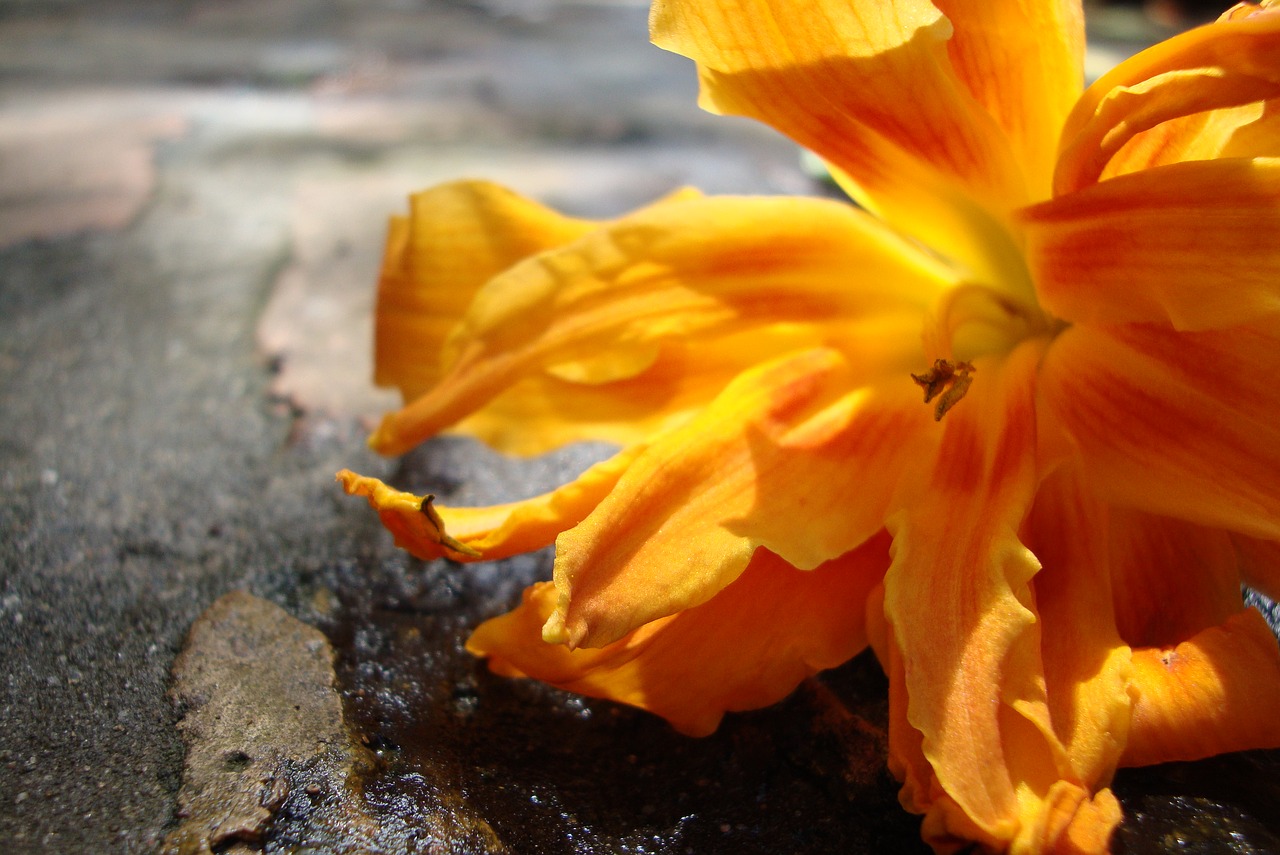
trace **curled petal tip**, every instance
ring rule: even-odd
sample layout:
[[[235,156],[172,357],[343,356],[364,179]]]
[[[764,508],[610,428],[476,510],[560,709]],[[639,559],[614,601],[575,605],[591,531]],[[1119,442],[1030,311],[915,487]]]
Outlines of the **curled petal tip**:
[[[1219,17],[1218,21],[1230,21],[1250,17],[1259,13],[1277,9],[1276,0],[1261,0],[1261,2],[1240,2],[1226,11]]]
[[[367,441],[368,448],[383,456],[395,456],[407,452],[413,446],[404,442],[403,438],[398,436],[392,425],[395,415],[394,413],[388,413],[383,418],[377,429],[372,432]]]
[[[440,544],[447,549],[464,556],[477,559],[483,557],[482,553],[451,536],[447,533],[444,521],[434,507],[434,495],[427,494],[421,501],[419,509],[435,532]]]
[[[556,609],[546,621],[542,629],[542,640],[549,644],[567,644],[569,640],[569,635],[564,622],[564,616],[561,610]]]
[[[445,529],[443,520],[432,504],[434,496],[420,497],[389,487],[378,479],[360,475],[345,469],[337,473],[336,477],[348,495],[364,497],[379,515],[383,523],[395,536],[397,545],[424,560],[447,558],[457,561],[476,560],[483,557],[477,550],[449,535]]]

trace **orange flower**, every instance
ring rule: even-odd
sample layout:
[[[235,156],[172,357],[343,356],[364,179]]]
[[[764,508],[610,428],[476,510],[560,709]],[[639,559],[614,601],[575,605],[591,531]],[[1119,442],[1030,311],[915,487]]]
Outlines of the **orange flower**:
[[[567,219],[487,183],[452,184],[415,196],[410,217],[393,220],[377,315],[378,381],[401,388],[408,404],[387,418],[370,442],[392,455],[448,428],[522,455],[585,439],[614,441],[623,450],[553,493],[491,509],[442,508],[345,471],[346,490],[368,497],[403,546],[422,558],[491,559],[556,543],[554,581],[533,586],[515,611],[481,625],[468,644],[496,670],[651,709],[688,734],[710,733],[725,712],[772,703],[808,675],[873,645],[890,678],[890,760],[905,808],[924,814],[924,837],[942,852],[973,842],[991,850],[1103,852],[1121,811],[1107,787],[1115,768],[1280,744],[1280,652],[1264,620],[1241,603],[1240,582],[1280,595],[1280,109],[1280,11],[1243,3],[1218,21],[1142,52],[1081,92],[1082,12],[1073,0],[816,0],[800,11],[782,0],[658,0],[651,19],[655,43],[696,60],[707,109],[759,118],[821,155],[859,206],[803,198],[705,198],[687,190],[611,223]]]

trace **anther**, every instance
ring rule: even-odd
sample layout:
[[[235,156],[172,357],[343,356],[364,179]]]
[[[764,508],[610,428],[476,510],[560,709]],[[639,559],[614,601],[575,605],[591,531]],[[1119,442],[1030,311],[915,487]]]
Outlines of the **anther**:
[[[935,421],[940,421],[953,406],[963,398],[972,382],[971,374],[976,370],[972,363],[965,361],[955,361],[944,359],[936,359],[932,368],[922,374],[910,374],[912,380],[924,389],[924,402],[928,403],[937,398],[934,414]]]

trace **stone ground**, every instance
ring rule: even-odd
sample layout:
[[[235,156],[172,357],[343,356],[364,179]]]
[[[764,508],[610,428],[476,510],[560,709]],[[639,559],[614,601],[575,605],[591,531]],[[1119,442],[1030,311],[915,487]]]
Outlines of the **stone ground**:
[[[647,45],[644,7],[633,0],[182,0],[0,3],[0,643],[0,848],[12,852],[360,851],[477,853],[916,852],[917,821],[899,813],[882,762],[883,683],[873,664],[859,659],[774,709],[736,717],[709,740],[680,740],[649,716],[490,677],[459,650],[468,626],[504,608],[548,563],[543,555],[467,570],[412,562],[394,549],[363,503],[342,497],[331,476],[344,465],[469,503],[536,491],[592,458],[593,448],[519,464],[456,441],[438,441],[398,462],[375,459],[362,445],[370,420],[392,401],[368,387],[369,308],[385,218],[411,190],[460,176],[491,177],[578,215],[613,215],[687,183],[711,192],[818,193],[789,144],[758,127],[698,113],[691,65]],[[1133,851],[1180,851],[1203,840],[1223,851],[1277,851],[1275,758],[1256,755],[1136,774],[1119,782],[1133,817],[1120,843]]]

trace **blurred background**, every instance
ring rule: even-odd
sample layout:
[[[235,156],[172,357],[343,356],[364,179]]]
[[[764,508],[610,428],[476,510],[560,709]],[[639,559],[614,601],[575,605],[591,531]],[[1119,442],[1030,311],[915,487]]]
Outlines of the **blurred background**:
[[[439,440],[397,462],[373,458],[362,443],[373,418],[396,401],[370,386],[370,310],[386,220],[411,191],[454,178],[488,177],[578,216],[613,216],[688,183],[713,193],[826,193],[788,141],[750,122],[701,114],[692,64],[647,44],[646,4],[633,0],[192,0],[170,2],[0,0],[0,783],[0,842],[10,852],[356,852],[508,853],[919,852],[918,821],[901,813],[883,763],[883,682],[873,661],[860,657],[772,710],[732,717],[714,738],[686,741],[647,715],[487,676],[459,647],[471,625],[510,606],[525,583],[550,573],[545,554],[469,569],[417,563],[396,551],[362,502],[341,497],[331,474],[344,466],[459,503],[496,501],[544,489],[600,452],[581,448],[541,461],[507,461],[464,442]],[[1120,842],[1131,851],[1181,851],[1199,841],[1220,851],[1276,851],[1277,763],[1268,754],[1133,774],[1117,783],[1131,817]],[[1165,1],[1091,6],[1091,74],[1224,5]]]

